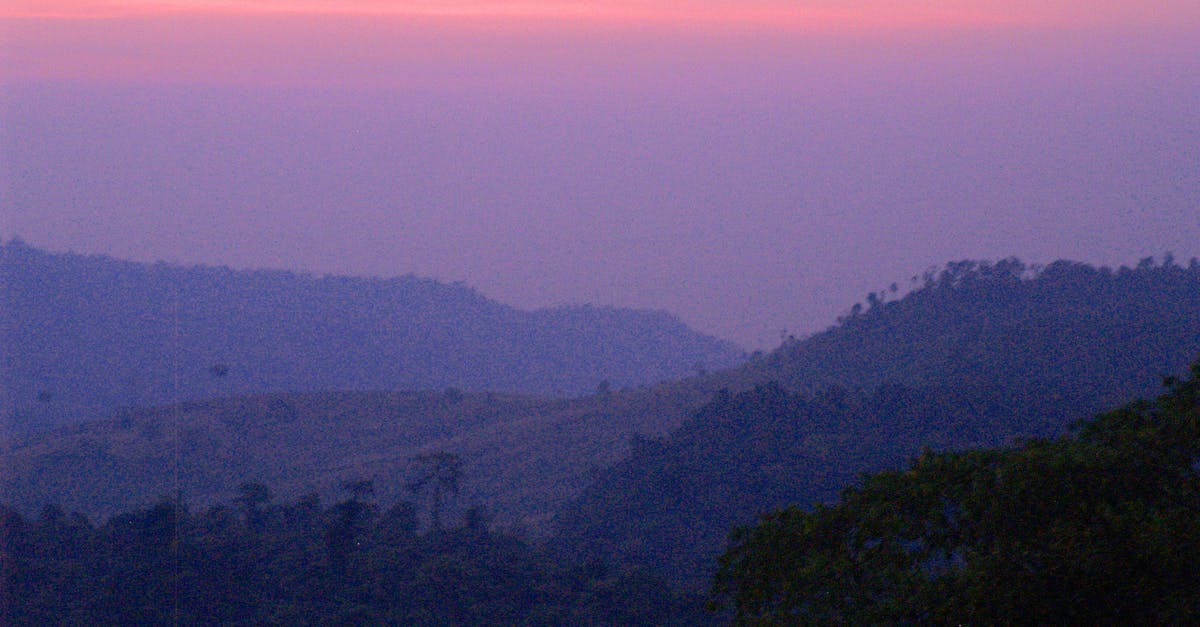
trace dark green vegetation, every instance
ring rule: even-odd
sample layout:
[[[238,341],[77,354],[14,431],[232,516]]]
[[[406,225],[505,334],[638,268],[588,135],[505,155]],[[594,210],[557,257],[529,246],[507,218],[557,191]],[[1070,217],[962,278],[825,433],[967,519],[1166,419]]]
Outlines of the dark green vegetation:
[[[713,586],[714,602],[734,606],[738,622],[749,624],[1147,624],[1170,625],[1194,624],[1200,615],[1200,361],[1196,361],[1189,381],[1168,380],[1168,391],[1154,403],[1138,402],[1083,423],[1072,436],[1028,441],[1017,447],[923,454],[904,469],[867,476],[860,486],[845,490],[837,504],[808,511],[793,506],[767,515],[758,525],[735,531]]]
[[[455,528],[420,531],[414,506],[404,501],[382,510],[370,498],[370,483],[348,485],[349,497],[326,507],[314,496],[283,504],[272,504],[263,484],[246,484],[236,500],[194,513],[167,499],[143,509],[121,513],[97,528],[86,519],[48,506],[34,521],[0,508],[0,585],[0,624],[9,625],[581,625],[684,625],[704,622],[701,598],[672,593],[662,581],[641,572],[612,570],[598,563],[575,567],[555,562],[519,538],[489,530],[484,515],[473,509]]]
[[[585,306],[523,311],[491,301],[467,287],[408,276],[390,279],[309,276],[279,271],[234,271],[224,268],[136,264],[103,257],[45,253],[14,240],[0,246],[0,388],[8,396],[0,404],[0,427],[13,433],[104,417],[121,407],[157,405],[182,400],[282,391],[377,390],[412,389],[522,392],[556,396],[589,393],[602,384],[618,388],[676,379],[700,368],[719,369],[737,364],[741,352],[729,343],[696,333],[668,313]]]
[[[886,302],[876,294],[869,309],[857,308],[834,329],[801,341],[789,341],[773,353],[715,378],[745,392],[719,395],[666,438],[638,440],[630,456],[601,473],[559,516],[560,543],[578,558],[605,556],[664,570],[675,582],[696,585],[703,582],[730,526],[752,522],[756,514],[797,502],[805,507],[831,500],[861,473],[897,467],[926,447],[941,450],[1003,445],[1018,437],[1058,435],[1072,422],[1154,391],[1153,384],[1166,374],[1181,372],[1200,351],[1200,265],[1144,262],[1136,269],[1109,271],[1061,261],[1035,273],[1013,260],[993,265],[954,264],[900,301]]]

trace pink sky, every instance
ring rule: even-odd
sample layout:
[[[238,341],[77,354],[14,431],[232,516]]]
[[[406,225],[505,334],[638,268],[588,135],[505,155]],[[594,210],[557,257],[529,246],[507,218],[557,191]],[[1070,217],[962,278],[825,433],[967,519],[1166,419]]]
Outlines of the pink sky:
[[[340,86],[413,86],[424,79],[381,71],[389,63],[421,64],[434,70],[436,84],[463,84],[463,73],[480,77],[515,74],[501,66],[525,65],[529,75],[552,81],[567,73],[578,77],[581,68],[624,64],[634,69],[652,67],[672,51],[699,50],[701,56],[756,49],[789,56],[806,47],[859,45],[868,49],[880,42],[908,36],[910,49],[944,37],[1027,30],[1058,31],[1064,40],[1123,31],[1165,28],[1174,32],[1196,32],[1200,11],[1191,0],[1120,2],[965,0],[936,2],[905,0],[787,2],[706,0],[566,2],[507,2],[459,0],[411,2],[308,0],[215,1],[211,0],[112,0],[104,3],[63,0],[15,0],[0,7],[0,80],[93,80],[191,82],[210,84]],[[440,73],[446,65],[463,68],[458,77]]]
[[[1163,28],[1194,33],[1200,14],[1193,0],[1162,0],[1102,2],[1075,0],[900,0],[783,2],[775,0],[629,0],[567,1],[427,0],[411,2],[376,0],[12,0],[0,6],[0,80],[72,79],[278,85],[397,86],[396,78],[378,70],[381,64],[399,59],[428,65],[466,63],[474,74],[495,74],[496,65],[525,63],[536,76],[550,64],[587,65],[597,55],[625,59],[634,66],[654,65],[656,49],[700,47],[717,51],[784,43],[785,47],[826,44],[822,37],[863,38],[865,43],[917,32],[916,40],[951,33],[1048,29],[1077,39],[1081,33]],[[633,48],[622,49],[626,39],[632,38]]]
[[[1163,28],[1194,33],[1200,13],[1194,0],[1161,0],[1101,2],[1077,0],[902,0],[781,2],[776,0],[625,0],[571,1],[426,0],[414,2],[373,0],[11,0],[0,6],[0,80],[72,79],[250,84],[396,85],[395,78],[377,70],[381,63],[399,59],[434,65],[440,63],[472,65],[475,75],[504,62],[532,64],[534,74],[551,64],[587,64],[596,55],[626,59],[635,66],[654,65],[656,51],[689,39],[680,49],[697,46],[717,51],[775,44],[823,45],[821,37],[889,38],[902,33],[948,33],[1050,29],[1078,38],[1081,33]],[[633,38],[633,49],[620,49],[626,38]]]
[[[1200,5],[1193,0],[1099,2],[1095,0],[802,2],[690,0],[582,2],[247,2],[7,0],[0,8],[0,237],[20,236],[36,246],[125,257],[375,275],[415,274],[465,282],[500,300],[527,308],[573,302],[668,309],[698,328],[755,347],[770,347],[783,327],[802,333],[820,328],[869,292],[948,260],[1016,255],[1037,263],[1065,257],[1115,265],[1170,251],[1182,258],[1200,254]]]
[[[626,21],[718,21],[738,23],[758,23],[782,26],[858,23],[902,25],[954,22],[1022,22],[1051,20],[1142,19],[1147,12],[1130,10],[1133,6],[1079,2],[1015,2],[880,0],[868,2],[831,1],[787,2],[756,0],[735,2],[716,0],[611,0],[567,1],[427,0],[407,3],[384,0],[117,0],[98,2],[64,0],[11,0],[3,11],[4,15],[94,18],[141,16],[156,14],[228,14],[232,15],[293,14],[489,17],[546,17],[572,19]]]
[[[1033,26],[1126,25],[1197,20],[1197,9],[1191,0],[1131,0],[1100,2],[1084,0],[812,0],[804,2],[769,0],[516,0],[430,0],[403,2],[384,0],[109,0],[105,1],[67,0],[11,0],[0,8],[0,17],[96,19],[178,15],[262,16],[267,15],[359,15],[377,17],[535,18],[618,23],[654,23],[684,25],[764,26],[776,29],[829,30],[928,27],[999,24]]]

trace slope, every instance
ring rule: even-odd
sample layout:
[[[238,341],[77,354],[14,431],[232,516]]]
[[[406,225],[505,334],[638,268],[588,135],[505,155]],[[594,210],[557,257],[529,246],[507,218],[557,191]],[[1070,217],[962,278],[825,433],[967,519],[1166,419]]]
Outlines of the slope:
[[[997,264],[954,264],[903,299],[889,303],[874,294],[871,309],[857,308],[836,327],[803,341],[790,341],[772,354],[716,377],[739,390],[763,381],[780,382],[734,394],[722,393],[665,439],[642,441],[628,458],[608,468],[558,516],[558,544],[578,558],[603,557],[651,567],[660,567],[680,585],[702,585],[730,527],[751,522],[757,513],[795,503],[805,506],[831,499],[861,473],[896,467],[928,446],[940,450],[1003,445],[1015,438],[1056,435],[1072,422],[1142,394],[1164,375],[1180,373],[1200,352],[1200,263],[1184,268],[1167,261],[1114,272],[1062,261],[1036,272],[1014,261]]]
[[[863,470],[897,464],[927,445],[949,448],[998,442],[1015,436],[1058,431],[1068,422],[1141,393],[1154,376],[1180,371],[1200,350],[1200,267],[1162,263],[1112,272],[1059,263],[1038,273],[1009,271],[989,280],[993,265],[934,282],[896,301],[877,305],[809,339],[795,340],[741,368],[569,400],[453,392],[280,394],[223,399],[132,411],[124,416],[23,438],[3,454],[0,494],[26,512],[52,501],[93,514],[146,504],[178,487],[197,507],[229,498],[241,481],[264,481],[288,498],[309,490],[332,495],[342,480],[374,479],[382,497],[403,496],[409,457],[438,450],[457,454],[464,462],[459,506],[486,505],[501,524],[517,526],[536,534],[548,531],[550,519],[586,489],[598,468],[613,467],[562,518],[564,537],[588,538],[596,552],[621,543],[618,534],[654,536],[633,506],[619,512],[614,505],[652,502],[659,465],[678,455],[701,459],[717,450],[749,487],[725,490],[698,465],[688,495],[716,494],[718,509],[746,518],[786,496],[756,486],[759,469],[772,466],[752,455],[761,449],[785,463],[780,479],[814,489],[787,498],[822,498]],[[658,443],[635,435],[663,436],[679,427],[723,387],[736,395],[778,381],[779,392],[807,402],[805,422],[776,433],[770,425],[747,428],[755,436],[732,441],[712,440],[704,418],[693,418],[680,434]],[[595,520],[594,528],[571,531],[573,511]],[[717,547],[726,519],[712,518]],[[811,459],[821,460],[823,475],[807,474]],[[1060,279],[1065,268],[1085,278],[1073,282]],[[1081,383],[1065,386],[1059,368]],[[760,503],[746,498],[761,493],[776,495]],[[179,481],[174,480],[176,450],[180,450]],[[836,397],[853,409],[836,410]]]
[[[408,276],[386,279],[311,276],[279,271],[235,271],[225,268],[135,264],[104,257],[46,253],[14,240],[0,247],[0,392],[0,424],[14,433],[108,416],[116,409],[214,397],[281,391],[443,389],[573,395],[593,391],[603,382],[619,387],[653,383],[682,376],[701,366],[713,369],[737,364],[740,351],[730,344],[695,332],[665,312],[582,306],[524,312],[492,301],[464,286]]]

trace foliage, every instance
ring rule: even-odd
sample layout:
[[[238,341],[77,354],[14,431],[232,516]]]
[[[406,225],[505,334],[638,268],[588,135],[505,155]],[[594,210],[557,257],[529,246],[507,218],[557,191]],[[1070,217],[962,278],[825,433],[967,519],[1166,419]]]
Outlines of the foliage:
[[[488,529],[477,513],[456,527],[423,534],[418,531],[415,505],[401,501],[382,511],[369,497],[369,483],[346,484],[349,497],[326,508],[314,497],[283,504],[269,504],[269,490],[261,484],[246,484],[237,502],[192,513],[176,499],[164,499],[147,508],[123,512],[98,527],[85,518],[49,506],[33,521],[0,507],[0,625],[91,624],[351,625],[610,624],[679,625],[705,623],[702,599],[672,594],[660,580],[634,571],[617,571],[600,564],[577,566],[556,562],[516,537]]]
[[[431,517],[431,525],[434,530],[441,530],[443,502],[447,495],[456,495],[459,491],[459,485],[462,473],[462,462],[458,455],[443,451],[419,454],[410,460],[413,467],[413,476],[406,487],[417,496],[425,493],[429,494]]]
[[[767,514],[756,526],[735,530],[712,586],[715,605],[732,605],[741,624],[813,623],[1060,624],[1185,624],[1200,614],[1200,386],[1200,361],[1195,362],[1190,381],[1168,380],[1168,391],[1153,403],[1134,403],[1081,424],[1073,435],[1028,441],[1018,447],[923,454],[903,470],[876,473],[844,492],[838,504],[806,511],[794,506]]]

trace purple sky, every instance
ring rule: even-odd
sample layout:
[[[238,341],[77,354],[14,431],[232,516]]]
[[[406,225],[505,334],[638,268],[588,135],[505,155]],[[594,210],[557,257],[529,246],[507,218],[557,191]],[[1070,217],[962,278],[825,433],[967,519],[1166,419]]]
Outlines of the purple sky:
[[[583,302],[668,309],[698,329],[756,348],[774,347],[783,328],[799,335],[821,329],[866,294],[948,260],[1018,256],[1032,263],[1065,258],[1115,265],[1170,251],[1183,260],[1200,253],[1200,23],[1200,15],[1121,28],[1105,24],[923,27],[826,30],[677,28],[641,23],[581,26],[542,20],[385,20],[344,16],[115,18],[100,20],[2,19],[0,237],[19,236],[35,246],[132,258],[387,276],[407,273],[465,282],[501,301],[524,307]]]

